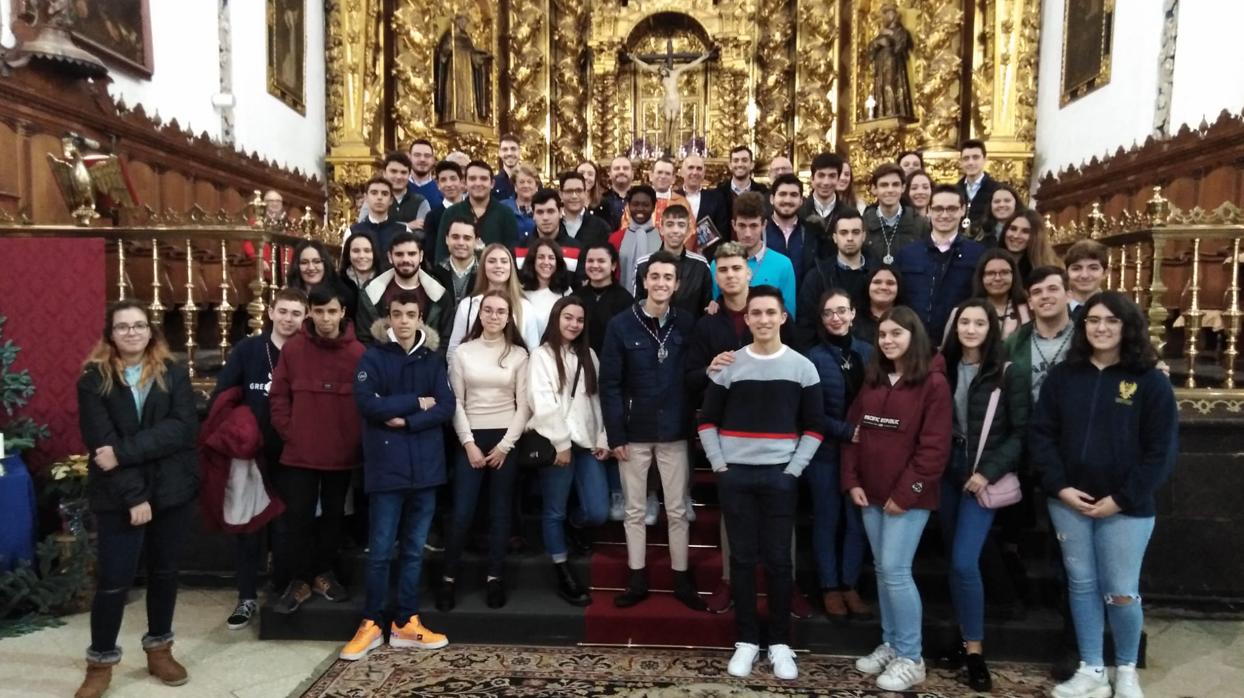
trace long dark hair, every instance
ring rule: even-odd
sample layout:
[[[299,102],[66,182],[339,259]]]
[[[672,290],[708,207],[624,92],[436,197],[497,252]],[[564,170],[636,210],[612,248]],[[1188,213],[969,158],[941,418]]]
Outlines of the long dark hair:
[[[539,237],[538,233],[533,233],[528,243],[527,250],[522,267],[517,270],[518,278],[523,290],[530,291],[539,290],[540,286],[536,268],[536,257],[540,248],[546,248],[553,252],[556,260],[556,265],[552,276],[549,281],[549,289],[556,293],[565,293],[570,288],[570,276],[561,246],[554,241]]]
[[[368,231],[352,232],[343,245],[341,256],[337,270],[339,277],[347,279],[347,271],[351,268],[350,249],[355,239],[365,239],[370,243],[373,254],[373,260],[372,279],[387,270],[387,255],[380,250],[374,236]],[[298,264],[295,256],[294,265]]]
[[[980,308],[985,312],[988,326],[986,337],[980,348],[979,376],[985,376],[997,370],[995,387],[1001,384],[1002,376],[1001,368],[1005,361],[1005,356],[1000,321],[991,303],[986,298],[971,298],[959,304],[952,313],[946,336],[943,342],[942,354],[946,364],[946,374],[953,387],[955,381],[959,363],[963,356],[963,348],[957,333],[957,325],[960,317],[965,310],[972,308]]]
[[[818,337],[823,344],[831,344],[831,336],[825,325],[824,319],[822,315],[826,304],[830,298],[841,296],[845,298],[850,308],[858,313],[850,294],[845,290],[839,287],[834,287],[827,290],[820,296],[817,308],[817,315],[814,320]],[[851,336],[850,325],[848,327],[848,336]]]
[[[507,311],[507,322],[503,332],[506,346],[498,360],[498,365],[502,365],[506,357],[512,348],[517,347],[522,349],[526,354],[527,348],[517,327],[515,312],[511,300],[507,294],[498,290],[489,290],[482,294],[480,301],[480,309],[465,341],[471,341],[480,338],[483,333],[482,321],[483,305],[488,298],[500,298],[506,303]]]
[[[874,350],[866,371],[865,380],[867,384],[874,386],[889,386],[888,375],[895,371],[895,363],[885,357],[879,345],[881,335],[880,324],[890,320],[911,333],[910,345],[903,357],[902,382],[911,385],[921,384],[929,374],[932,355],[932,345],[921,320],[915,312],[906,306],[898,305],[884,312],[878,321],[878,338],[874,343]]]
[[[1011,287],[1008,295],[1013,307],[1017,308],[1027,302],[1027,294],[1024,289],[1024,281],[1021,276],[1017,261],[1013,255],[1001,247],[987,249],[979,259],[975,272],[973,283],[972,297],[988,299],[988,295],[983,282],[986,265],[989,261],[1002,260],[1008,263],[1012,275]]]
[[[1074,331],[1066,357],[1066,363],[1089,364],[1094,350],[1088,341],[1086,331],[1086,321],[1089,311],[1098,305],[1102,305],[1123,322],[1119,366],[1132,373],[1142,373],[1155,367],[1160,360],[1148,334],[1148,325],[1140,308],[1125,294],[1114,291],[1103,291],[1095,294],[1086,301],[1075,322]]]
[[[1030,209],[1017,209],[1016,213],[1005,220],[1002,229],[998,242],[1000,248],[1006,249],[1005,235],[1011,224],[1018,218],[1024,218],[1030,225],[1030,236],[1026,251],[1019,253],[1011,253],[1028,259],[1032,269],[1042,266],[1063,266],[1052,246],[1045,231],[1043,218],[1036,212]]]
[[[564,296],[556,301],[552,308],[541,342],[548,345],[553,352],[557,364],[559,392],[564,389],[567,381],[567,373],[562,356],[563,349],[575,354],[582,369],[586,395],[595,395],[597,391],[597,375],[592,359],[592,351],[588,334],[587,319],[588,310],[579,296]],[[560,330],[560,314],[568,306],[577,306],[584,312],[584,328],[572,343],[566,344]]]
[[[865,294],[868,300],[868,305],[862,310],[871,316],[871,298],[868,291],[875,276],[882,272],[889,272],[895,280],[896,284],[896,296],[892,307],[897,307],[903,295],[904,286],[902,274],[896,267],[886,264],[882,264],[875,268],[868,274],[865,285]]]
[[[300,268],[300,261],[302,253],[309,248],[314,249],[319,255],[322,261],[324,270],[324,277],[321,283],[338,284],[337,272],[333,262],[333,256],[329,254],[325,246],[317,240],[303,240],[295,246],[286,285],[290,287],[299,289],[309,293],[310,289],[308,284],[303,280]]]
[[[1009,192],[1015,202],[1013,216],[1026,211],[1027,207],[1021,198],[1017,190],[1009,184],[999,183],[993,194],[990,195],[990,201],[985,215],[981,220],[980,226],[975,232],[976,239],[981,240],[993,236],[999,223],[1003,223],[1011,218],[1000,220],[994,217],[992,210],[992,198],[999,191]],[[998,231],[999,244],[1002,244],[1000,239],[1005,229]]]

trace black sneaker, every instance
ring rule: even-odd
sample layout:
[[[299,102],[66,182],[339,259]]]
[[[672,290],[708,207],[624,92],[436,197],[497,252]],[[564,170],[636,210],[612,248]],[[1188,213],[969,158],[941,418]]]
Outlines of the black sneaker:
[[[324,574],[316,576],[312,586],[314,592],[331,602],[343,602],[349,599],[349,594],[345,587],[339,583],[332,571]]]
[[[443,612],[451,611],[455,606],[455,586],[453,581],[445,580],[443,578],[436,591],[435,598],[435,606],[438,611]]]
[[[486,581],[486,604],[489,608],[496,609],[505,606],[507,602],[507,598],[503,580],[494,578]]]
[[[965,661],[968,677],[968,684],[974,691],[981,692],[990,692],[992,688],[992,681],[991,676],[982,654],[971,653],[966,655]]]
[[[310,600],[312,593],[309,585],[301,581],[294,581],[289,584],[282,595],[273,606],[274,612],[286,615],[292,614],[298,610],[302,604]]]
[[[258,609],[257,601],[253,599],[241,600],[226,621],[228,629],[233,630],[239,630],[248,626],[251,619]]]
[[[439,527],[433,527],[429,532],[425,542],[425,550],[431,552],[435,552],[439,553],[444,552],[444,542]]]

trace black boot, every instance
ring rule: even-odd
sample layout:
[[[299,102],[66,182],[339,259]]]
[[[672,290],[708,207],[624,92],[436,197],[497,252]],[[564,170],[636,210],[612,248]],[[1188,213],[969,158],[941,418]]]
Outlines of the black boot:
[[[685,605],[692,610],[697,611],[707,611],[707,604],[699,595],[696,591],[694,584],[688,571],[674,571],[674,596]]]
[[[582,607],[591,604],[591,597],[586,589],[576,578],[572,570],[566,562],[554,563],[558,586],[557,591],[558,595],[569,604]]]
[[[454,582],[443,578],[436,592],[435,605],[438,611],[445,612],[452,610],[455,606],[455,595]]]
[[[490,608],[494,609],[504,607],[507,602],[507,597],[505,587],[502,579],[498,578],[486,580],[486,605]]]
[[[565,536],[568,547],[571,553],[580,556],[590,555],[592,551],[592,538],[590,532],[586,529],[578,528],[567,524],[565,527]]]
[[[965,660],[968,676],[968,683],[972,690],[979,692],[989,692],[992,688],[992,681],[991,676],[982,654],[966,654]]]
[[[646,599],[648,595],[648,587],[645,568],[637,570],[631,570],[627,589],[614,599],[615,607],[626,608],[633,606]]]

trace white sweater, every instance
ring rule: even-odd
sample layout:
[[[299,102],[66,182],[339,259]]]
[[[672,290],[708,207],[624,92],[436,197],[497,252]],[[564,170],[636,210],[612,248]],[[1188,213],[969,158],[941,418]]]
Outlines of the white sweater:
[[[451,360],[458,347],[466,338],[479,313],[482,295],[472,295],[457,306],[447,349],[447,360]],[[535,312],[527,299],[523,298],[520,302],[516,323],[523,340],[529,350],[539,346],[541,337],[535,322]]]
[[[506,347],[503,340],[490,341],[481,337],[462,344],[449,362],[450,383],[457,399],[453,424],[460,442],[465,445],[474,441],[473,429],[506,429],[505,435],[497,446],[502,451],[508,453],[524,430],[529,417],[528,380],[528,353],[521,348],[511,347],[504,360],[499,360]]]
[[[569,289],[564,293],[560,294],[547,288],[532,290],[524,290],[523,295],[531,307],[537,337],[541,340],[550,320],[550,314],[557,301],[565,295],[569,295]],[[533,351],[539,345],[528,345]]]
[[[536,431],[549,440],[558,451],[567,450],[572,444],[588,449],[607,448],[607,439],[604,432],[599,394],[588,396],[585,385],[586,377],[580,374],[577,389],[571,399],[572,382],[579,364],[577,356],[573,352],[561,351],[565,365],[566,385],[559,391],[558,382],[557,360],[551,347],[544,343],[532,356],[529,362],[530,374],[528,386],[531,414],[528,429]],[[592,363],[599,377],[598,359],[592,352]]]

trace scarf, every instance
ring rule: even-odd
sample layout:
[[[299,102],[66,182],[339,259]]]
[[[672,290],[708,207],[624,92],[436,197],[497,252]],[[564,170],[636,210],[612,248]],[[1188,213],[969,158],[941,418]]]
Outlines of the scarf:
[[[661,244],[660,234],[656,231],[653,220],[649,219],[646,223],[640,225],[631,220],[622,239],[619,251],[622,267],[620,274],[622,287],[634,293],[636,289],[636,263],[640,258],[651,254],[657,250]]]

